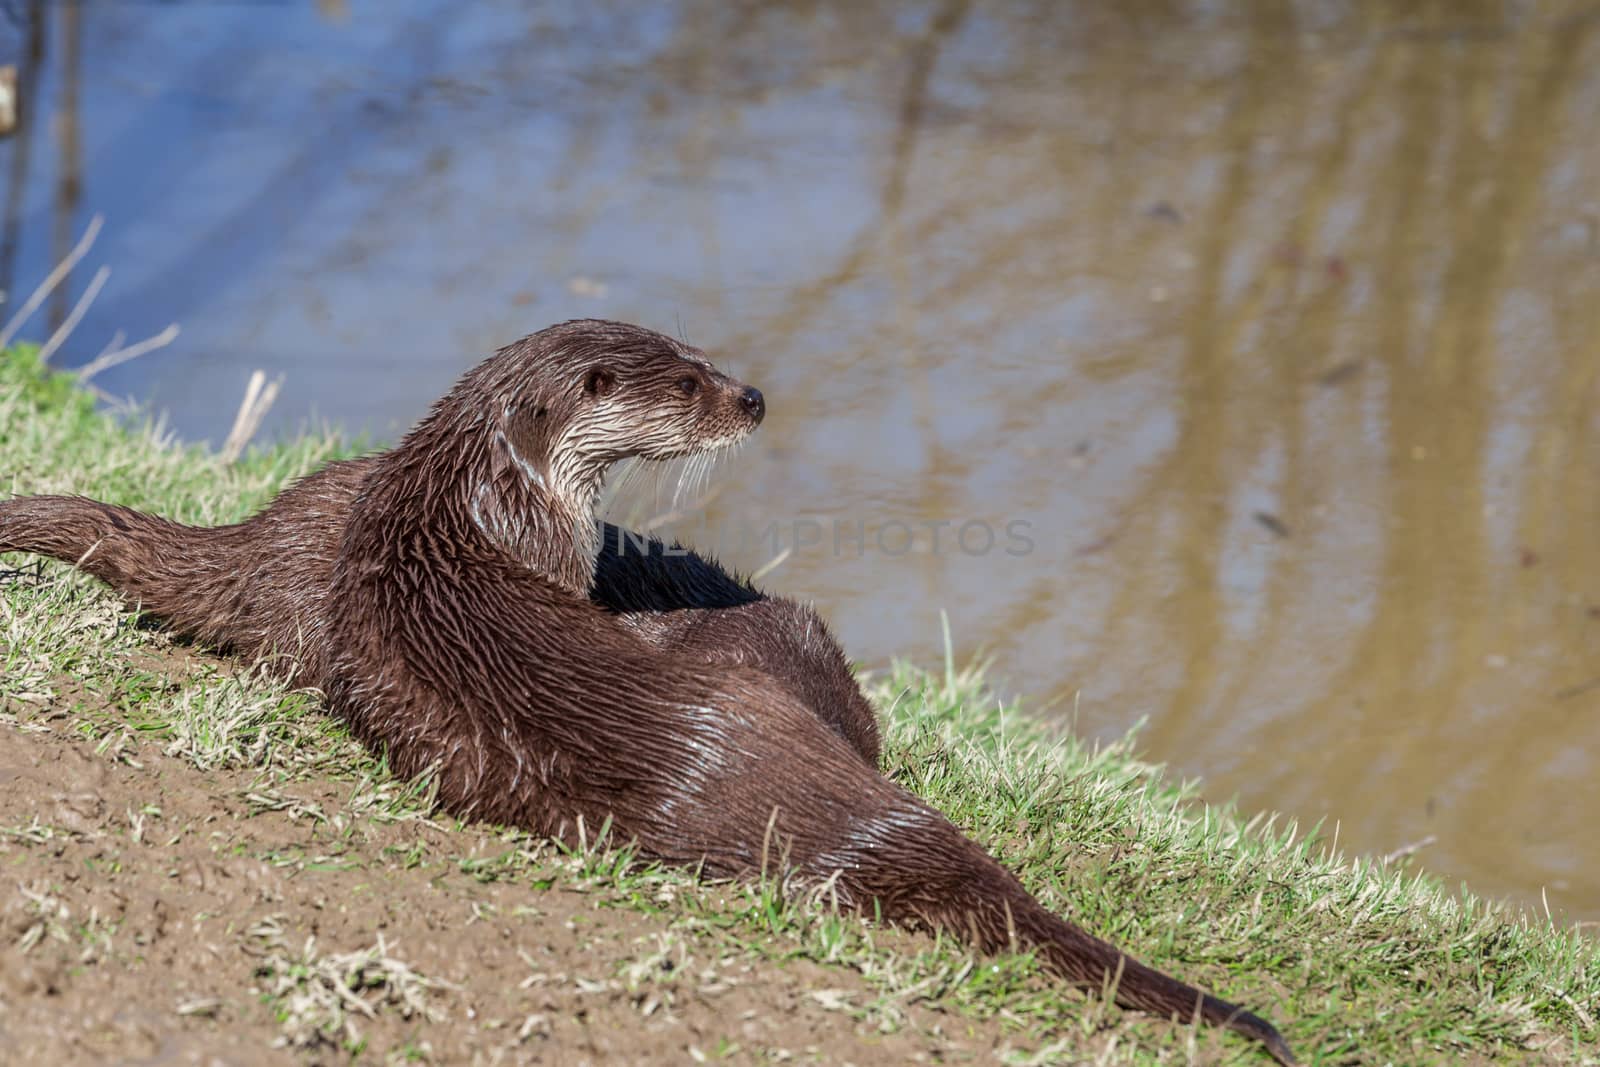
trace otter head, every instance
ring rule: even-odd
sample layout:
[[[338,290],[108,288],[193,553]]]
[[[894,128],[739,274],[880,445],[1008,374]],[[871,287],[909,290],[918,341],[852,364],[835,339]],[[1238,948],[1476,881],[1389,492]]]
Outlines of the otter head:
[[[557,325],[517,343],[494,357],[506,362],[510,380],[505,383],[496,443],[538,487],[562,497],[577,498],[597,491],[607,468],[626,457],[661,460],[715,451],[743,440],[760,424],[766,410],[761,393],[717,370],[701,351],[654,332],[626,324],[587,320]]]
[[[766,409],[760,392],[718,371],[700,350],[640,327],[614,322],[582,320],[551,327],[502,349],[468,376],[456,393],[464,409],[489,409],[472,422],[473,434],[486,430],[490,467],[472,489],[473,516],[480,528],[524,559],[541,554],[554,525],[573,531],[574,547],[592,565],[595,552],[593,510],[608,467],[630,456],[656,461],[717,451],[745,439],[762,421]]]

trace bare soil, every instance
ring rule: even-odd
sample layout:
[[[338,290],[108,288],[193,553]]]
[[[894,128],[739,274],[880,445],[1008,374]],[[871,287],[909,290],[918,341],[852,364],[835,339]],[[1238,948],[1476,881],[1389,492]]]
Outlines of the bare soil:
[[[988,1060],[1007,1046],[1003,1021],[956,1018],[929,1004],[906,1004],[892,1033],[856,1008],[874,996],[864,977],[844,966],[759,961],[653,913],[557,879],[480,881],[468,861],[505,850],[494,828],[340,815],[349,783],[284,781],[264,789],[260,770],[201,771],[148,740],[85,741],[76,715],[57,710],[0,728],[0,1041],[8,1063],[254,1064],[408,1061],[518,1063],[697,1062],[943,1063]]]

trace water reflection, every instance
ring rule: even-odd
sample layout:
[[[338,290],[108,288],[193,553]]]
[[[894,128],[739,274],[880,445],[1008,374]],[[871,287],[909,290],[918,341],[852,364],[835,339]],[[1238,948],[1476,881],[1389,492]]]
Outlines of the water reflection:
[[[180,318],[179,345],[108,375],[107,388],[150,396],[191,436],[221,436],[252,367],[286,376],[278,428],[316,414],[390,435],[492,345],[566,316],[599,313],[681,330],[765,390],[773,409],[758,442],[722,471],[707,517],[722,528],[903,522],[923,531],[907,552],[750,542],[729,554],[750,569],[791,548],[768,581],[821,602],[862,659],[938,655],[942,608],[963,651],[987,644],[1000,679],[1101,735],[1143,720],[1151,754],[1205,779],[1207,796],[1339,821],[1341,843],[1382,853],[1429,841],[1418,860],[1477,887],[1600,919],[1600,858],[1590,824],[1600,805],[1600,384],[1600,141],[1600,6],[1593,3],[854,3],[593,5],[354,1],[313,5],[50,5],[32,136],[7,141],[6,271],[36,279],[92,209],[109,217],[96,255],[117,273],[73,338],[81,360],[118,328],[140,337]],[[1031,523],[1028,555],[951,547],[961,523]],[[35,32],[25,18],[6,45],[23,57]],[[82,194],[63,191],[81,152]]]

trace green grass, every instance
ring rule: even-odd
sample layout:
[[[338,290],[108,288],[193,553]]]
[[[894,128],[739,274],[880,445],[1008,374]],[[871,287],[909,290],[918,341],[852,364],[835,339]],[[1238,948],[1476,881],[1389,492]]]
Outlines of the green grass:
[[[1011,866],[1047,905],[1153,964],[1205,985],[1274,1019],[1307,1063],[1510,1061],[1600,1064],[1600,953],[1592,939],[1434,882],[1408,866],[1331,855],[1318,835],[1286,822],[1207,807],[1138,757],[1130,742],[1098,747],[1052,733],[987,697],[980,673],[947,663],[937,674],[902,666],[868,682],[886,717],[886,773],[939,807]],[[659,916],[660,936],[616,977],[645,1004],[670,998],[691,968],[660,966],[675,958],[817,961],[863,974],[872,993],[837,1006],[892,1029],[912,1002],[934,1002],[958,1018],[1003,1020],[1015,1062],[1151,1062],[1190,1059],[1267,1062],[1249,1043],[1172,1026],[1061,990],[1024,958],[976,960],[950,941],[906,935],[834,913],[821,893],[778,883],[699,885],[689,873],[639,862],[599,826],[584,847],[564,851],[510,828],[497,832],[494,854],[453,853],[433,837],[385,853],[394,868],[449,867],[483,881],[523,884],[531,912],[551,885],[592,894],[601,905]],[[25,730],[42,715],[64,718],[109,759],[136,759],[139,745],[155,743],[200,768],[255,768],[250,804],[322,821],[337,832],[358,822],[431,819],[449,828],[460,824],[430,813],[427,783],[396,782],[304,693],[289,693],[211,656],[174,656],[164,636],[135,626],[113,596],[68,568],[12,555],[0,569],[0,720]],[[204,524],[237,520],[269,498],[290,479],[349,449],[331,436],[307,437],[224,464],[206,450],[177,445],[150,425],[103,417],[65,377],[42,375],[26,350],[0,354],[0,492],[79,492]],[[375,949],[357,959],[319,955],[261,935],[277,1010],[297,1036],[345,1025],[323,991],[353,967],[408,1011],[425,1017],[428,982]],[[338,783],[342,803],[299,800],[290,787],[301,782]],[[332,849],[325,855],[280,854],[273,862],[308,865],[359,862]],[[48,839],[48,826],[0,830],[16,840]],[[56,936],[47,900],[33,937]]]

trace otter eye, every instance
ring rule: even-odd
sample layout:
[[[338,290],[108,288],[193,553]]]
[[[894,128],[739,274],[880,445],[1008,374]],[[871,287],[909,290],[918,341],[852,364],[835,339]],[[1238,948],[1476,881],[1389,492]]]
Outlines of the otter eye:
[[[585,392],[593,396],[607,396],[614,388],[616,383],[615,376],[608,370],[601,368],[595,368],[590,371],[586,377],[584,385]]]
[[[682,394],[686,396],[692,396],[696,394],[699,388],[699,380],[692,376],[685,376],[677,382],[677,387]]]

